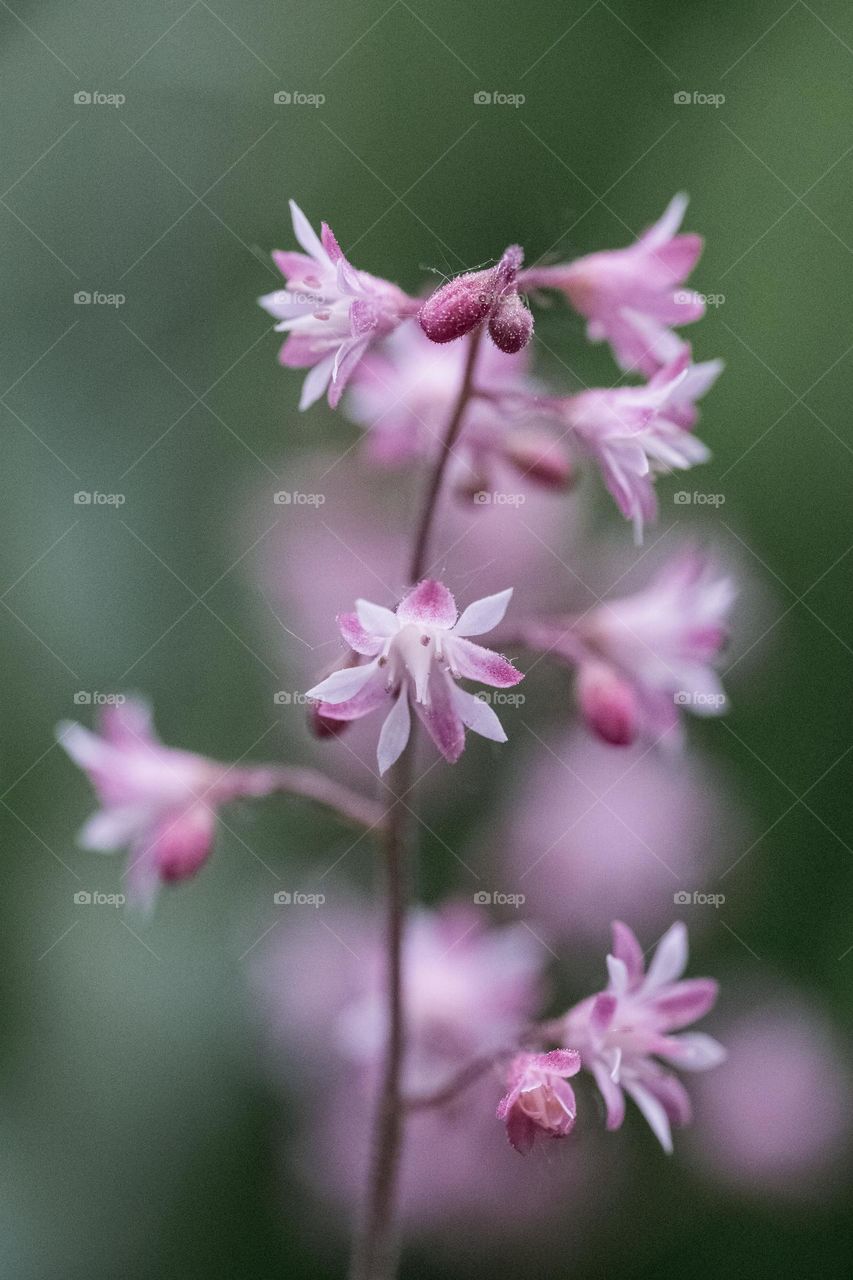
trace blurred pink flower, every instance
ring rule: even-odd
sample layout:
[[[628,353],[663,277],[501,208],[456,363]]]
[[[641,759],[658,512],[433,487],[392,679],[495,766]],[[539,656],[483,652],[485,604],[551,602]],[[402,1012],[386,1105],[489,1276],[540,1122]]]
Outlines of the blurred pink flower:
[[[718,1180],[746,1194],[807,1200],[824,1197],[837,1182],[851,1135],[850,1108],[851,1066],[835,1028],[810,999],[778,987],[750,989],[748,999],[722,1027],[728,1055],[720,1070],[697,1082],[696,1123],[691,1139],[694,1162]]]
[[[277,932],[254,966],[255,987],[270,1041],[272,1075],[282,1088],[315,1100],[318,1071],[324,1082],[323,1106],[300,1106],[301,1130],[284,1130],[287,1152],[318,1197],[338,1210],[330,1217],[343,1226],[342,1210],[351,1211],[360,1200],[368,1147],[369,1101],[385,1026],[382,986],[384,962],[372,912],[347,890],[346,905],[304,915]],[[408,1229],[431,1238],[450,1251],[479,1227],[487,1231],[478,1249],[492,1252],[537,1227],[537,1240],[548,1227],[562,1236],[567,1199],[578,1217],[577,1232],[584,1231],[618,1185],[621,1166],[595,1132],[586,1135],[582,1161],[565,1145],[559,1162],[546,1165],[515,1160],[495,1119],[495,1096],[502,1077],[496,1068],[446,1106],[413,1111],[408,1119],[401,1180],[402,1209]],[[469,1060],[512,1049],[542,1006],[548,952],[520,922],[491,927],[487,911],[468,902],[450,902],[436,910],[416,909],[407,928],[403,967],[408,1015],[408,1049],[405,1066],[405,1089],[415,1095],[439,1089]],[[330,1214],[322,1213],[323,1233],[328,1236]],[[525,1238],[527,1256],[535,1243]]]
[[[719,1065],[726,1053],[716,1040],[703,1033],[672,1034],[701,1018],[715,1003],[718,987],[712,979],[680,980],[688,959],[687,931],[683,923],[674,924],[660,941],[646,973],[642,948],[632,931],[618,920],[613,925],[613,953],[607,956],[609,979],[607,989],[575,1006],[555,1028],[555,1035],[579,1049],[584,1069],[592,1073],[606,1105],[608,1130],[618,1129],[624,1120],[626,1091],[636,1103],[666,1153],[672,1151],[671,1124],[684,1125],[691,1121],[690,1097],[678,1078],[662,1067],[658,1059],[684,1070],[699,1071]]]
[[[159,883],[177,881],[197,873],[213,847],[217,807],[240,796],[262,796],[276,789],[276,771],[265,767],[241,768],[215,762],[197,754],[164,746],[155,733],[150,709],[140,700],[131,698],[102,708],[98,733],[71,722],[60,723],[57,731],[60,744],[89,777],[102,806],[86,823],[77,837],[84,848],[106,852],[129,846],[130,858],[126,873],[132,900],[145,910],[152,905]]]
[[[260,297],[260,305],[279,321],[275,329],[290,334],[281,349],[279,360],[285,366],[312,369],[305,380],[299,407],[306,410],[328,390],[329,405],[335,409],[348,380],[373,339],[389,334],[401,321],[414,314],[418,305],[394,284],[354,268],[345,257],[331,229],[323,222],[319,239],[299,207],[291,199],[290,204],[294,233],[305,252],[275,251],[272,256],[285,278],[286,288]]]
[[[521,274],[521,288],[552,288],[564,292],[575,309],[588,320],[587,334],[591,342],[608,341],[621,368],[650,376],[680,356],[685,343],[668,328],[696,321],[704,316],[705,304],[700,295],[679,288],[696,265],[704,244],[699,235],[678,233],[688,202],[685,194],[675,196],[660,219],[627,248],[593,253],[567,264],[537,267]]]
[[[520,624],[531,646],[578,669],[578,696],[586,723],[603,741],[626,746],[640,738],[676,740],[681,708],[702,716],[722,715],[727,708],[727,698],[712,664],[719,656],[728,638],[728,615],[737,591],[731,578],[721,573],[706,555],[689,548],[671,559],[644,589],[622,598],[605,600],[576,619],[533,620],[528,631]]]
[[[434,911],[419,909],[412,914],[405,945],[406,997],[409,1029],[406,1068],[407,1088],[414,1094],[430,1092],[445,1084],[454,1071],[474,1057],[510,1050],[522,1029],[534,1016],[542,996],[542,971],[549,956],[533,935],[520,924],[490,927],[484,908],[453,901]],[[349,1002],[338,1023],[341,1042],[350,1057],[368,1068],[379,1059],[385,1038],[386,1014],[382,980],[383,959],[371,946],[369,970],[362,975],[363,992]]]
[[[461,384],[466,355],[464,345],[440,345],[427,340],[419,326],[402,326],[363,360],[352,378],[345,407],[350,417],[368,430],[366,440],[369,456],[381,466],[396,467],[416,461],[435,461],[439,456],[451,409]],[[530,379],[527,352],[507,357],[490,344],[483,347],[478,358],[476,382],[487,394],[476,396],[466,410],[461,433],[453,449],[450,474],[455,489],[468,494],[492,489],[494,464],[510,465],[516,473],[548,487],[564,487],[570,477],[570,463],[564,446],[539,424],[535,401],[540,387]]]
[[[588,390],[556,403],[559,413],[580,444],[599,464],[605,484],[625,518],[633,521],[637,543],[642,541],[643,523],[657,518],[657,503],[654,486],[655,476],[689,468],[710,458],[709,449],[689,431],[698,417],[694,401],[707,391],[722,371],[722,362],[717,360],[691,366],[688,347],[675,361],[658,371],[647,385]]]
[[[506,658],[467,639],[491,630],[501,621],[513,591],[509,589],[470,604],[460,617],[452,594],[438,581],[426,578],[406,595],[395,611],[358,599],[355,612],[338,616],[340,632],[351,649],[369,661],[336,671],[308,691],[306,696],[317,701],[321,715],[329,719],[353,720],[393,701],[380,733],[377,751],[379,773],[384,774],[403,752],[410,736],[410,699],[435,745],[450,763],[457,761],[465,746],[465,727],[497,742],[507,741],[496,714],[485,702],[456,686],[460,676],[500,688],[512,687],[524,677]]]
[[[509,1090],[497,1107],[497,1118],[505,1122],[509,1140],[512,1146],[522,1154],[528,1154],[538,1136],[555,1138],[567,1136],[573,1128],[576,1116],[576,1104],[573,1090],[565,1081],[581,1069],[580,1055],[575,1050],[557,1049],[546,1053],[524,1053],[517,1056],[510,1065],[508,1073]]]
[[[527,911],[548,927],[550,937],[571,944],[573,951],[594,945],[615,915],[630,919],[634,927],[658,936],[672,917],[674,893],[683,888],[707,890],[724,853],[729,856],[733,846],[747,847],[741,838],[744,825],[733,796],[715,766],[695,752],[676,754],[651,751],[641,743],[618,752],[579,729],[548,741],[548,751],[534,743],[527,759],[519,764],[492,827],[484,832],[471,856],[484,860],[500,849],[502,881],[525,893]],[[697,925],[710,926],[713,909],[696,912]]]
[[[531,339],[534,325],[532,315],[517,292],[517,280],[524,254],[519,246],[513,245],[506,250],[495,267],[458,276],[436,290],[423,304],[418,317],[422,329],[430,340],[439,344],[451,342],[468,333],[483,321],[488,320],[488,332],[495,346],[505,354],[514,354],[527,345]]]

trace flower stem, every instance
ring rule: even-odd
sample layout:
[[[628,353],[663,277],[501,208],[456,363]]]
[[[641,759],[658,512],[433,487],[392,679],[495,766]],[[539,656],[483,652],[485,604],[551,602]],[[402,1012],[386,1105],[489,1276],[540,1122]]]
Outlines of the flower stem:
[[[473,393],[473,375],[483,330],[481,325],[470,336],[462,383],[442,443],[441,454],[431,477],[417,531],[409,577],[409,582],[413,585],[419,581],[427,566],[427,556],[429,540],[438,503],[438,498],[448,462],[461,429],[465,411]]]
[[[391,1280],[397,1269],[398,1244],[395,1218],[398,1173],[402,1147],[404,1107],[402,1099],[402,1074],[405,1046],[405,1024],[403,990],[403,936],[407,895],[405,796],[411,784],[411,752],[407,750],[394,767],[389,784],[394,797],[387,815],[383,841],[386,887],[385,930],[386,964],[387,1038],[375,1116],[367,1211],[360,1236],[356,1243],[350,1275],[352,1280]]]
[[[373,1130],[373,1140],[366,1213],[355,1245],[349,1280],[392,1280],[397,1271],[398,1235],[396,1216],[398,1175],[403,1143],[406,1105],[402,1089],[406,1036],[403,978],[403,943],[408,890],[406,796],[412,785],[412,740],[391,772],[388,786],[392,796],[384,824],[382,846],[385,859],[386,893],[385,923],[387,1036]],[[473,389],[473,373],[482,330],[478,330],[470,336],[463,378],[443,439],[441,453],[430,479],[414,542],[409,580],[415,584],[425,572],[429,542],[445,471]]]

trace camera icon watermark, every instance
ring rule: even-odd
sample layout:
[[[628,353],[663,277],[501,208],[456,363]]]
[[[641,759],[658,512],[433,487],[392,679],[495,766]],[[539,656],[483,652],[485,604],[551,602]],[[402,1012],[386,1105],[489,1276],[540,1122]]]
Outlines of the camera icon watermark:
[[[74,893],[73,898],[74,905],[108,906],[114,908],[119,908],[127,902],[126,895],[120,893],[104,893],[100,891],[91,891],[81,890]]]
[[[106,693],[98,691],[79,690],[74,693],[73,698],[74,705],[83,706],[93,705],[98,706],[120,706],[126,703],[126,695],[119,693]]]
[[[526,103],[526,95],[519,93],[507,93],[499,91],[481,91],[474,92],[473,99],[475,105],[489,105],[508,106],[516,109]]]
[[[681,890],[674,893],[673,898],[674,904],[678,906],[697,905],[713,906],[716,910],[727,901],[723,893],[706,893],[697,890],[692,892]]]
[[[690,505],[720,507],[726,502],[725,494],[715,493],[707,493],[699,491],[678,491],[673,494],[673,501],[675,505]]]
[[[303,706],[310,705],[311,701],[302,691],[294,691],[278,690],[273,695],[273,703],[278,706],[292,706],[290,705]]]
[[[526,495],[522,493],[515,493],[498,491],[478,490],[473,495],[472,499],[475,505],[485,505],[520,507],[526,503]]]
[[[106,93],[99,91],[87,91],[81,90],[74,93],[73,100],[76,105],[104,105],[119,108],[126,103],[126,95],[119,93]]]
[[[79,491],[74,494],[73,501],[76,506],[87,506],[91,505],[121,507],[126,503],[126,495],[115,493],[102,493],[98,491]]]
[[[107,293],[100,291],[91,292],[83,290],[74,292],[73,299],[74,305],[92,305],[111,306],[117,308],[125,304],[127,296],[122,293]]]
[[[673,101],[675,105],[692,105],[713,106],[716,110],[725,103],[726,97],[722,94],[709,94],[694,90],[695,91],[679,91],[673,94]]]
[[[676,706],[691,707],[723,707],[726,703],[726,695],[722,692],[714,693],[699,691],[677,690],[673,696],[673,701]]]
[[[480,701],[494,707],[510,707],[517,708],[523,706],[526,701],[526,695],[505,690],[496,689],[494,690],[478,690],[474,696]]]
[[[688,305],[700,303],[706,306],[715,308],[724,305],[726,301],[726,295],[721,293],[712,293],[706,294],[691,290],[679,290],[674,295],[674,302],[678,305]]]
[[[526,902],[526,895],[519,893],[507,893],[500,891],[489,891],[481,890],[474,893],[473,898],[474,904],[479,906],[496,905],[513,907],[517,909]]]
[[[303,493],[299,491],[278,491],[273,496],[274,505],[290,505],[319,507],[325,504],[327,495],[316,493]]]
[[[273,896],[274,904],[280,906],[309,906],[317,909],[327,901],[323,893],[306,893],[298,891],[276,891]]]
[[[327,97],[322,93],[307,93],[299,91],[281,91],[273,93],[273,102],[277,105],[287,105],[306,106],[318,108],[324,105]]]

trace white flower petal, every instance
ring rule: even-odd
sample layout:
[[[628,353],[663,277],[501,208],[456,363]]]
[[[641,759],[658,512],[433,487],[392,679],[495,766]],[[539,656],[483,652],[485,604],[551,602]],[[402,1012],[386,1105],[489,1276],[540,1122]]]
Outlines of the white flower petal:
[[[453,629],[455,634],[463,637],[468,636],[485,634],[499,624],[503,618],[514,590],[510,588],[501,592],[473,602],[465,609]]]
[[[606,960],[609,977],[609,990],[616,995],[622,995],[628,990],[629,978],[627,967],[623,961],[612,955],[607,955]]]
[[[324,267],[331,267],[331,262],[319,238],[314,231],[305,215],[294,201],[290,199],[289,204],[291,213],[294,233],[298,242],[308,255]]]
[[[404,683],[403,688],[382,726],[377,747],[377,760],[380,775],[384,775],[387,770],[398,760],[409,740],[411,720],[408,698],[408,691]]]
[[[497,716],[487,702],[453,685],[452,699],[463,723],[469,729],[490,740],[503,743],[507,741],[507,736]]]
[[[389,609],[363,599],[356,599],[356,613],[363,628],[371,636],[387,637],[397,632],[399,625],[396,615]]]
[[[679,978],[686,967],[688,958],[688,939],[686,926],[678,921],[664,934],[657,947],[641,989],[645,996],[663,986]]]
[[[112,852],[122,847],[138,834],[145,821],[145,812],[139,809],[125,808],[98,811],[89,818],[77,835],[77,842],[83,848],[99,852]]]
[[[328,677],[306,693],[306,697],[334,705],[347,701],[362,690],[378,669],[377,660],[363,665],[342,669],[334,672]]]
[[[304,381],[299,403],[299,410],[303,411],[311,406],[322,397],[328,386],[332,373],[335,357],[333,353],[319,361],[308,373]]]
[[[670,1055],[670,1061],[681,1070],[694,1071],[706,1070],[721,1064],[727,1057],[727,1052],[723,1045],[709,1035],[699,1032],[690,1032],[674,1037],[678,1046],[677,1054]]]
[[[623,1081],[623,1086],[633,1099],[666,1153],[671,1155],[673,1147],[670,1124],[665,1110],[661,1102],[649,1091],[643,1086],[633,1081]]]

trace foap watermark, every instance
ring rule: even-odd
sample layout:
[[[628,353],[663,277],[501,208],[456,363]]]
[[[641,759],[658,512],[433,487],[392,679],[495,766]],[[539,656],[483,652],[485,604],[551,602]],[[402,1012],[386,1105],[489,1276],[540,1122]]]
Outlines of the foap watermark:
[[[74,93],[73,100],[76,105],[88,105],[109,106],[118,109],[126,103],[126,96],[121,93],[107,93],[100,91],[89,91],[81,90]]]
[[[477,505],[511,506],[520,507],[526,502],[526,495],[522,493],[517,493],[497,491],[479,490],[473,494],[473,502]]]
[[[490,891],[480,890],[473,894],[473,904],[480,906],[494,905],[503,906],[511,906],[517,909],[526,903],[526,895],[519,893],[507,893],[500,891]]]
[[[679,690],[673,694],[674,704],[678,706],[709,707],[723,707],[726,703],[726,696],[723,692],[716,693],[699,691]]]
[[[674,893],[673,898],[674,904],[678,906],[696,905],[703,906],[712,906],[717,909],[727,901],[723,893],[706,893],[698,890],[690,891],[681,890]]]
[[[324,105],[327,97],[322,93],[310,93],[299,91],[288,91],[280,90],[273,93],[273,100],[276,105],[287,105],[306,106],[318,108]]]
[[[279,289],[274,295],[276,306],[289,307],[294,306],[312,308],[316,311],[321,311],[326,305],[326,299],[323,294],[309,289]],[[324,312],[321,318],[328,318],[328,313]]]
[[[673,496],[674,505],[691,505],[720,507],[726,502],[725,495],[718,493],[710,493],[699,491],[677,491]]]
[[[326,501],[326,495],[315,493],[305,493],[298,491],[277,491],[272,498],[275,505],[288,505],[321,507]]]
[[[127,700],[125,695],[120,693],[106,693],[95,690],[77,690],[72,697],[74,705],[115,706],[123,705]]]
[[[474,92],[473,99],[475,105],[487,105],[508,106],[516,109],[526,103],[526,96],[521,93],[509,93],[498,91],[481,91]]]
[[[474,695],[477,699],[491,706],[510,707],[520,707],[525,704],[526,698],[524,694],[499,689],[495,690],[479,690]]]
[[[102,906],[108,906],[114,908],[118,908],[126,904],[126,895],[119,893],[104,893],[100,891],[93,891],[81,890],[74,893],[73,900],[75,905]]]
[[[309,906],[317,909],[325,903],[326,899],[323,893],[307,893],[299,891],[281,891],[274,892],[273,899],[274,903],[279,906]]]
[[[720,307],[726,302],[726,295],[721,293],[713,293],[705,294],[691,290],[679,290],[674,295],[674,300],[677,305],[688,305],[699,303],[709,307]]]
[[[100,291],[89,291],[82,290],[74,292],[73,301],[75,305],[111,306],[117,308],[125,304],[127,296],[122,293],[107,293]]]
[[[97,491],[79,491],[74,494],[73,501],[75,505],[82,506],[94,505],[99,506],[110,506],[119,507],[124,505],[126,501],[126,495],[118,493],[104,493]]]
[[[696,90],[692,91],[679,91],[673,94],[673,101],[675,105],[691,105],[712,106],[717,109],[725,103],[726,99],[725,94],[710,94]]]
[[[292,706],[290,705],[302,706],[309,705],[313,700],[308,698],[304,693],[297,691],[293,691],[279,690],[274,693],[273,698],[274,704],[280,706]]]

